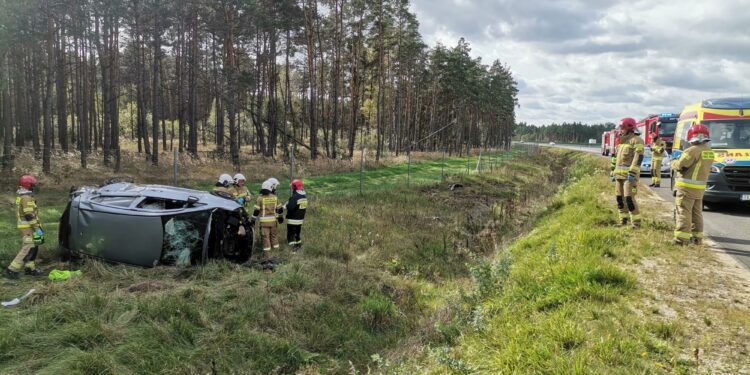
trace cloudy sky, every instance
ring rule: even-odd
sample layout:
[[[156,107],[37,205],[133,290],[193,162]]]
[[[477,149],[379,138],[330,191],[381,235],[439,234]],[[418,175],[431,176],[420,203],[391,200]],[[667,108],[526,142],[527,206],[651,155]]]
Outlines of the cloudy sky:
[[[462,35],[472,46],[472,54],[487,63],[499,58],[510,66],[520,86],[518,120],[540,125],[553,122],[580,121],[589,123],[614,122],[625,116],[640,118],[650,113],[680,111],[685,104],[709,97],[750,95],[750,8],[747,0],[587,0],[413,0],[412,10],[416,12],[424,39],[431,46],[438,42],[452,47]]]

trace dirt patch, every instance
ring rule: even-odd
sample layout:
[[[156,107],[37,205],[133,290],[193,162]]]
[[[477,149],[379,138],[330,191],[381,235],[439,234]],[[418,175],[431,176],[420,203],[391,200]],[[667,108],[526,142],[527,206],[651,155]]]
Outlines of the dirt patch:
[[[750,279],[750,272],[731,257],[719,249],[710,240],[703,246],[676,247],[668,243],[672,232],[660,230],[654,241],[654,252],[652,256],[641,260],[630,268],[637,274],[645,292],[643,297],[634,302],[634,307],[639,314],[652,316],[659,320],[678,325],[680,333],[675,339],[680,361],[691,363],[698,373],[725,374],[750,374]],[[643,207],[649,207],[644,216],[659,227],[673,225],[673,206],[643,186],[639,204]]]
[[[128,292],[135,293],[145,293],[158,291],[163,290],[168,288],[169,286],[163,282],[151,280],[140,282],[132,285],[127,288]]]

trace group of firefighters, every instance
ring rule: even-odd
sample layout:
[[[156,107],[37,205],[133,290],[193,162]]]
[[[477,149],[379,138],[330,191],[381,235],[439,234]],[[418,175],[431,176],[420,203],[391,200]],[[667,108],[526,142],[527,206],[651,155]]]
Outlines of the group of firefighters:
[[[253,207],[252,216],[249,220],[248,227],[252,227],[255,223],[259,223],[263,245],[263,257],[267,257],[271,249],[280,250],[278,238],[278,226],[284,222],[284,212],[286,212],[287,232],[287,242],[294,252],[298,251],[302,246],[301,231],[308,203],[302,180],[294,179],[291,183],[292,195],[284,205],[275,194],[280,182],[273,177],[263,182],[258,196]],[[44,233],[39,220],[39,210],[33,194],[38,185],[36,178],[30,175],[25,175],[20,178],[15,200],[17,229],[19,230],[21,239],[21,249],[5,270],[8,278],[18,278],[21,272],[34,276],[39,274],[36,264],[39,246],[44,243]],[[214,191],[236,201],[248,212],[251,204],[251,194],[246,185],[246,177],[239,173],[233,177],[228,174],[222,174],[214,187]],[[238,235],[246,236],[245,225],[240,225]]]
[[[671,161],[670,168],[677,173],[675,182],[676,188],[676,225],[672,242],[678,245],[702,244],[703,234],[703,197],[714,158],[714,154],[709,145],[710,133],[707,125],[695,124],[688,129],[687,139],[691,146],[684,150],[679,159]],[[625,226],[629,224],[634,228],[639,228],[641,224],[641,217],[636,198],[645,146],[643,139],[639,136],[635,120],[631,118],[623,118],[619,126],[621,132],[618,148],[612,158],[611,178],[616,184],[616,201],[619,214],[619,226]],[[653,157],[652,176],[652,187],[660,187],[661,179],[661,163],[664,157],[665,143],[654,134],[654,143],[651,147]]]
[[[300,179],[292,180],[290,184],[292,194],[286,204],[282,204],[276,195],[279,182],[276,178],[269,178],[262,183],[260,191],[252,210],[252,217],[249,224],[253,226],[255,222],[259,223],[263,247],[264,258],[272,250],[280,249],[278,238],[278,226],[284,222],[283,215],[286,211],[287,233],[287,242],[294,252],[298,251],[302,246],[301,231],[304,220],[308,202],[303,183]],[[251,204],[251,194],[246,186],[246,177],[239,173],[233,177],[228,174],[220,175],[213,191],[230,195],[248,212]],[[241,225],[239,229],[239,235],[245,236],[245,227]]]

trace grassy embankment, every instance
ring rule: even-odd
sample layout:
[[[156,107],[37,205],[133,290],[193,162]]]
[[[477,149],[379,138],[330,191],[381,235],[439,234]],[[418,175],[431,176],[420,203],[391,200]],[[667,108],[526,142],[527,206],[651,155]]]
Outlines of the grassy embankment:
[[[313,372],[340,373],[366,369],[375,354],[400,361],[399,355],[426,345],[444,345],[453,340],[460,326],[459,312],[448,303],[470,286],[473,267],[492,254],[503,234],[515,231],[534,210],[534,198],[552,194],[563,178],[565,160],[545,154],[528,156],[512,154],[483,174],[449,175],[445,184],[406,188],[402,182],[404,165],[381,171],[380,187],[361,197],[351,194],[322,194],[314,197],[304,231],[305,247],[297,256],[282,251],[283,263],[273,275],[221,261],[193,268],[160,267],[144,269],[87,262],[83,268],[83,277],[59,283],[24,277],[20,282],[3,282],[2,299],[7,300],[34,286],[38,292],[16,309],[0,309],[0,374],[115,373],[268,373]],[[50,242],[55,242],[57,222],[65,201],[65,192],[49,186],[38,196]],[[0,258],[5,265],[16,252],[17,241],[12,223],[12,197],[7,194],[1,215],[8,218],[0,229]],[[357,179],[350,174],[328,176],[309,180],[309,191],[333,192]],[[436,170],[435,163],[413,166],[415,182],[421,173],[432,176]],[[465,167],[466,160],[450,160],[457,170],[445,169],[449,174]],[[453,192],[445,185],[460,181],[467,187]],[[41,255],[49,262],[52,252],[47,245]],[[378,175],[378,170],[368,174],[368,179]]]
[[[486,374],[519,373],[622,374],[645,373],[701,373],[697,347],[719,352],[725,349],[712,347],[709,342],[728,342],[740,339],[748,321],[737,319],[737,311],[747,311],[741,306],[724,308],[734,315],[705,312],[687,301],[683,302],[679,315],[704,314],[705,325],[699,322],[688,333],[680,319],[665,317],[658,306],[660,302],[642,283],[640,263],[651,257],[650,263],[675,264],[661,269],[675,275],[660,275],[678,284],[666,287],[663,298],[667,298],[678,289],[685,272],[682,253],[689,251],[692,258],[701,259],[696,248],[682,249],[669,244],[671,225],[647,210],[645,228],[635,231],[614,226],[615,211],[611,197],[612,186],[607,180],[604,160],[580,154],[569,185],[549,206],[531,233],[499,253],[492,263],[476,276],[473,294],[464,300],[465,324],[449,345],[424,350],[416,359],[403,363],[386,365],[389,372],[404,373],[482,373]],[[735,317],[719,324],[736,333],[695,333],[712,329],[710,316]],[[725,363],[728,369],[742,367],[741,363]]]

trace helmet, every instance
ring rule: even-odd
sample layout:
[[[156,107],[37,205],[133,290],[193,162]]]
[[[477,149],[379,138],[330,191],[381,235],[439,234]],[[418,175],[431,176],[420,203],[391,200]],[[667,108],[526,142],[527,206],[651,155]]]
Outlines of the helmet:
[[[279,185],[280,184],[278,180],[274,178],[270,178],[266,181],[269,181],[271,185],[271,190],[274,191],[276,190]]]
[[[303,183],[301,180],[297,179],[291,181],[291,186],[292,190],[303,190],[304,188]]]
[[[19,186],[23,188],[28,190],[32,190],[38,183],[38,181],[33,176],[29,175],[23,175],[19,180]]]
[[[690,127],[687,134],[687,138],[690,143],[701,143],[710,141],[710,133],[709,128],[705,125],[697,123]]]
[[[246,179],[244,175],[240,173],[238,173],[234,175],[233,179],[234,183],[238,183],[240,180],[245,181],[246,181]]]
[[[226,187],[233,183],[233,180],[231,175],[227,174],[223,174],[219,176],[218,183]]]
[[[261,188],[264,190],[275,191],[279,184],[278,180],[274,178],[270,178],[263,182]]]
[[[632,131],[635,132],[636,130],[636,121],[632,118],[623,118],[621,121],[620,126],[619,126],[621,130],[627,133]]]

